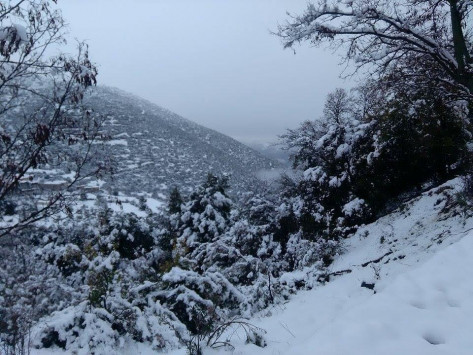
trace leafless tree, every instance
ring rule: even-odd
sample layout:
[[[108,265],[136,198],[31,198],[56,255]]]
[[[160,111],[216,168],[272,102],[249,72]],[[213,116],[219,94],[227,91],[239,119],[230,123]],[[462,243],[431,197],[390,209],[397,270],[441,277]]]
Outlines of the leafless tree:
[[[285,47],[292,47],[296,42],[309,41],[315,46],[329,42],[334,48],[347,47],[346,59],[355,63],[357,69],[368,67],[379,74],[401,67],[405,74],[417,75],[414,67],[408,73],[405,69],[418,62],[418,69],[425,63],[438,69],[435,75],[437,80],[451,86],[470,99],[473,94],[473,15],[473,0],[321,0],[316,4],[310,4],[301,16],[290,15],[291,19],[286,23],[279,26],[277,33],[282,39]]]
[[[338,87],[335,91],[328,94],[324,107],[324,118],[328,121],[334,122],[338,125],[342,125],[349,117],[353,113],[352,108],[353,103],[346,90]]]
[[[4,212],[0,212],[0,237],[4,236],[53,214],[62,209],[67,211],[69,207],[67,201],[73,186],[90,174],[97,173],[102,167],[85,168],[93,156],[94,142],[100,133],[100,123],[93,113],[84,109],[81,104],[86,89],[96,83],[97,69],[89,59],[87,45],[78,43],[78,49],[75,55],[66,55],[61,53],[61,48],[65,43],[65,24],[55,0],[9,0],[0,2],[0,205],[10,200],[29,207],[7,219]],[[30,194],[18,193],[22,186],[32,186],[35,179],[35,172],[42,168],[46,171],[57,172],[66,165],[71,178],[55,192],[36,191]],[[27,202],[27,196],[32,197]]]

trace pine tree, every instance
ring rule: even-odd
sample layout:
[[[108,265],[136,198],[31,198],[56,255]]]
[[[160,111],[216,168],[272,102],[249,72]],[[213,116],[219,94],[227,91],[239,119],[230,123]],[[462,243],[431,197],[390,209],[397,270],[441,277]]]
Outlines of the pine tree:
[[[228,177],[219,177],[209,174],[204,184],[191,194],[189,201],[182,206],[181,216],[179,228],[180,234],[179,242],[191,249],[195,249],[196,246],[203,243],[211,242],[217,239],[229,228],[230,214],[234,203],[228,197],[225,190],[228,186]]]
[[[168,204],[168,212],[170,215],[174,214],[178,213],[177,214],[181,213],[181,206],[183,202],[181,195],[177,186],[175,186],[172,190],[169,197]]]

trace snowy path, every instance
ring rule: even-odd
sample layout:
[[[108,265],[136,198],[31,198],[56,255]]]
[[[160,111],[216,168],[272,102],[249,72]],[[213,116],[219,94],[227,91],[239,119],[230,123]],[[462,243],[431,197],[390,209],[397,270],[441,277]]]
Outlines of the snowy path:
[[[456,183],[450,183],[447,193],[428,193],[415,200],[404,210],[382,218],[375,223],[362,228],[346,244],[347,252],[339,257],[332,266],[332,271],[351,269],[352,273],[340,276],[325,285],[309,291],[299,293],[286,305],[284,310],[273,308],[271,317],[255,319],[253,323],[267,331],[267,348],[261,348],[251,345],[238,344],[233,354],[369,355],[410,354],[414,355],[447,354],[456,355],[473,354],[473,232],[464,232],[471,229],[472,220],[463,220],[459,214],[445,218],[441,212],[450,197],[455,195]],[[363,281],[375,284],[376,295],[372,290],[360,287]],[[361,266],[368,261],[377,259],[389,252],[380,262]]]
[[[473,233],[441,251],[421,266],[399,276],[388,286],[375,295],[369,290],[361,288],[357,272],[343,277],[317,290],[302,294],[293,300],[282,313],[262,320],[256,324],[268,330],[268,347],[264,349],[247,346],[239,346],[235,354],[321,354],[326,355],[365,354],[448,354],[457,355],[473,353],[473,282],[471,278],[473,274]]]

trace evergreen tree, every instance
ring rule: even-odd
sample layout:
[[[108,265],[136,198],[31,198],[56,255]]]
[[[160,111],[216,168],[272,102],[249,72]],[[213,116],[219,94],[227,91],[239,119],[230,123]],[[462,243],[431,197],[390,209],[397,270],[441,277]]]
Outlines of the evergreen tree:
[[[174,214],[178,213],[177,214],[181,213],[181,206],[183,202],[181,195],[177,186],[175,186],[172,190],[169,197],[168,204],[168,212],[170,215]]]
[[[205,183],[192,193],[188,201],[182,207],[181,216],[178,228],[180,236],[179,239],[179,244],[193,250],[200,244],[215,241],[229,228],[230,214],[234,204],[228,197],[225,190],[228,186],[228,177],[219,177],[209,174]]]

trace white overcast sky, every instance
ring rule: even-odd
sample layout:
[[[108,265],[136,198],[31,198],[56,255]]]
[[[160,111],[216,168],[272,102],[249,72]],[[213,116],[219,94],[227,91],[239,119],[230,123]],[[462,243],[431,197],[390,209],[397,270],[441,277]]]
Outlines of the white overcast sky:
[[[70,37],[85,40],[89,43],[91,58],[99,64],[99,83],[117,87],[140,96],[196,122],[245,142],[270,142],[287,129],[296,127],[300,121],[320,117],[325,97],[332,89],[349,84],[338,78],[343,68],[338,65],[339,57],[328,50],[306,46],[296,48],[296,55],[290,50],[283,50],[280,39],[269,33],[287,18],[286,12],[299,13],[306,7],[306,0],[72,0],[61,0],[59,5],[69,25]]]

